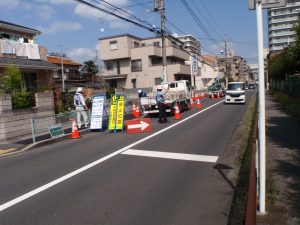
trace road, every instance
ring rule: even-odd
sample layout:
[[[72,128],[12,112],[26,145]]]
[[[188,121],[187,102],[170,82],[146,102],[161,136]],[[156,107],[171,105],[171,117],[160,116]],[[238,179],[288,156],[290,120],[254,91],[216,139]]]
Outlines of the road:
[[[81,139],[73,140],[69,139],[10,156],[0,158],[0,225],[98,225],[102,224],[117,225],[186,225],[198,224],[209,225],[224,225],[227,221],[233,194],[232,187],[215,168],[219,159],[232,141],[233,134],[247,110],[247,105],[224,105],[222,101],[210,100],[202,104],[203,110],[194,109],[182,114],[183,120],[174,120],[166,124],[157,124],[157,118],[153,118],[153,132],[134,134],[102,132],[85,134]],[[249,100],[254,96],[252,92],[247,92]]]

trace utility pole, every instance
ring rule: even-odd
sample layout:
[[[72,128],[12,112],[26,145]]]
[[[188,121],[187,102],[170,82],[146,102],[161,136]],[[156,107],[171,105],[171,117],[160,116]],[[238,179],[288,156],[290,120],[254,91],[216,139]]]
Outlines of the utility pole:
[[[154,11],[158,11],[160,12],[161,22],[161,30],[162,48],[162,62],[163,72],[162,74],[163,82],[167,82],[168,81],[167,72],[167,68],[166,51],[165,34],[165,18],[164,9],[165,11],[164,4],[164,0],[155,0],[155,2]]]
[[[61,49],[61,70],[62,84],[62,92],[65,92],[65,87],[64,78],[64,74],[63,70],[64,72],[63,63],[63,45],[60,45]]]
[[[228,78],[227,65],[228,67],[227,60],[227,41],[226,36],[224,41],[225,43],[225,54],[224,52],[225,60],[225,75],[226,89],[228,85]]]

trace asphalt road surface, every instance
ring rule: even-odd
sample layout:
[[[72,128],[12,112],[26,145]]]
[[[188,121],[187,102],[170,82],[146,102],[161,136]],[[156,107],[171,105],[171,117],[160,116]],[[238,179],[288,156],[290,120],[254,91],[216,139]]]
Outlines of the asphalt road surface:
[[[233,134],[246,111],[248,105],[224,105],[222,100],[212,100],[202,103],[203,109],[193,109],[182,114],[183,120],[171,120],[166,124],[157,124],[157,118],[152,118],[153,132],[134,134],[101,132],[84,134],[82,138],[74,140],[70,139],[0,158],[0,225],[7,225],[178,225],[191,225],[195,224],[206,225],[225,225],[227,221],[232,199],[233,191],[231,185],[218,173],[214,167],[232,139]],[[249,101],[253,96],[253,92],[247,92]]]

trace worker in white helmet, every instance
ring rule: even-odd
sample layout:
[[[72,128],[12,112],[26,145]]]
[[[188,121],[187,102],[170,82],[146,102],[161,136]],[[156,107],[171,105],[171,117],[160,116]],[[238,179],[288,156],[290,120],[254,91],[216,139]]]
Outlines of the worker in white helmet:
[[[78,128],[81,128],[82,124],[81,116],[82,117],[83,117],[84,122],[84,126],[87,127],[89,123],[88,120],[88,116],[86,110],[88,110],[88,109],[85,102],[84,98],[82,94],[83,89],[80,87],[78,87],[75,94],[74,99],[74,104],[77,115],[77,120]]]
[[[168,90],[168,89],[163,91],[162,85],[158,85],[157,89],[156,96],[155,96],[158,107],[159,113],[159,118],[158,122],[161,123],[166,122],[164,123],[168,122],[166,114],[165,97],[165,95]]]

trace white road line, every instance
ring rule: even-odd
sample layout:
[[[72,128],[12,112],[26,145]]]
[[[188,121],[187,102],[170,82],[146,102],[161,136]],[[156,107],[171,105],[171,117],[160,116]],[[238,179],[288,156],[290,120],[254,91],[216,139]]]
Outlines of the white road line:
[[[46,184],[31,191],[12,200],[0,205],[0,212],[31,197],[56,185],[66,180],[87,170],[123,152],[131,148],[164,132],[190,119],[223,102],[225,100],[223,100],[200,111],[174,124],[163,129],[144,138],[131,144],[120,149],[110,154],[91,163],[74,171],[59,178]]]
[[[192,154],[176,153],[168,152],[152,151],[140,150],[130,149],[121,153],[122,154],[138,156],[150,157],[161,158],[169,159],[186,160],[192,161],[209,162],[214,163],[217,161],[218,157],[219,156],[214,156],[200,155]]]

